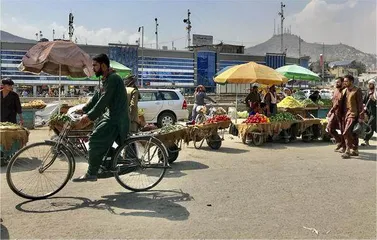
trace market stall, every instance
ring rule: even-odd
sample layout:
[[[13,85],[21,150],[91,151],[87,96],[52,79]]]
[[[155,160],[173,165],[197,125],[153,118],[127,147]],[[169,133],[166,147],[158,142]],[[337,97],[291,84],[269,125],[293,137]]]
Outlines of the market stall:
[[[46,107],[46,103],[44,101],[40,100],[36,100],[25,103],[23,103],[21,104],[22,110],[22,115],[24,122],[23,126],[29,129],[34,129],[35,127],[35,113],[45,108]],[[17,121],[19,121],[19,116],[17,116]]]
[[[16,152],[27,144],[29,135],[29,131],[27,129],[15,124],[7,122],[1,122],[0,125],[0,142],[1,162],[1,166],[3,166],[7,164],[10,159]]]
[[[195,148],[198,149],[202,147],[205,140],[209,148],[216,150],[220,148],[224,139],[225,129],[229,127],[231,123],[230,118],[225,115],[216,115],[211,118],[207,119],[203,124],[199,124],[191,126],[188,126],[188,140],[193,142]]]
[[[270,118],[268,118],[262,114],[257,114],[249,117],[241,124],[236,125],[239,135],[243,143],[248,144],[252,143],[257,146],[262,145],[270,136],[273,141],[283,139],[285,143],[291,142],[292,136],[292,130],[293,126],[296,126],[299,122],[292,114],[288,113],[278,113],[277,115]]]

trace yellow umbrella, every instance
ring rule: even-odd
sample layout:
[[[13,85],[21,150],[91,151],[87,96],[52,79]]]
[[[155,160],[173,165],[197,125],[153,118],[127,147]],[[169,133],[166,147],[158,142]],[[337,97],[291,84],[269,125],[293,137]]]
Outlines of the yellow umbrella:
[[[215,77],[214,81],[219,84],[246,84],[257,83],[267,85],[280,85],[287,82],[288,79],[270,67],[253,62],[248,63],[234,66],[224,71]]]

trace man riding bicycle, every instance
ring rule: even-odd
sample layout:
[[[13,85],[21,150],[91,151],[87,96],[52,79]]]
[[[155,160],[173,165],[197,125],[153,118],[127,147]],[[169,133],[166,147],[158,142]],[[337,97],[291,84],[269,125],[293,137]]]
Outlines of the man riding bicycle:
[[[128,111],[127,96],[123,80],[110,67],[110,60],[106,54],[101,54],[93,57],[93,69],[97,77],[102,76],[102,87],[83,108],[82,111],[85,115],[81,118],[80,123],[84,125],[101,117],[89,139],[89,165],[87,173],[80,177],[72,180],[76,182],[97,181],[97,175],[103,159],[107,152],[116,140],[118,146],[126,140],[129,130],[129,124],[130,124]]]

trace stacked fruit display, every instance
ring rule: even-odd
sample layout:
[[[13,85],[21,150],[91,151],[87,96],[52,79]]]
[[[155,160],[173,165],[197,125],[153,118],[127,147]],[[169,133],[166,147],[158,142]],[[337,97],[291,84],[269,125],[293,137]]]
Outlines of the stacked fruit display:
[[[228,116],[224,115],[217,115],[211,118],[206,120],[205,124],[215,123],[222,122],[230,121],[231,120]]]
[[[46,103],[44,101],[40,100],[33,100],[35,101],[31,101],[27,103],[22,103],[21,106],[23,109],[44,109],[46,107]]]
[[[262,114],[258,114],[250,116],[242,123],[250,124],[253,123],[269,123],[270,121],[270,119],[264,115]]]

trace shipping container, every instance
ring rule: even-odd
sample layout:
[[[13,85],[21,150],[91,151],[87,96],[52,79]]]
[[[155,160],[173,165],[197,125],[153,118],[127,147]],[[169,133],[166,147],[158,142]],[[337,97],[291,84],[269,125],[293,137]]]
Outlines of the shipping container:
[[[276,69],[278,68],[286,65],[286,58],[285,54],[273,53],[267,53],[265,57],[265,61],[266,65],[274,69]]]

